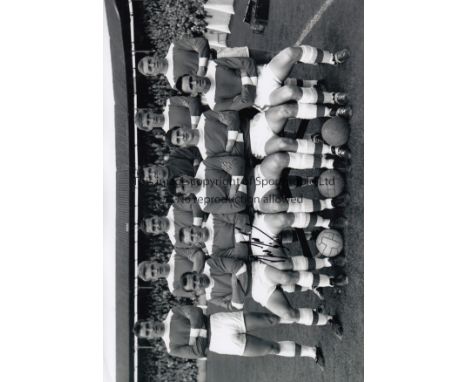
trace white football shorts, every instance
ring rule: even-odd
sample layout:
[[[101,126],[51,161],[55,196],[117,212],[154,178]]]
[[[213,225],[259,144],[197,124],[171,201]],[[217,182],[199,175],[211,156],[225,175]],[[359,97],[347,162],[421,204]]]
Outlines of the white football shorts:
[[[250,127],[249,131],[250,137],[250,143],[251,151],[252,155],[258,159],[264,159],[267,155],[265,148],[266,148],[266,143],[272,138],[277,136],[271,129],[268,124],[266,117],[265,112],[260,112],[254,116],[254,117],[250,122]]]
[[[255,107],[259,109],[259,110],[263,110],[270,105],[270,96],[273,91],[281,87],[283,84],[272,71],[268,63],[267,65],[259,66],[257,68],[258,81],[256,91],[256,97],[254,103]]]
[[[261,165],[257,165],[254,170],[254,175],[255,191],[253,197],[253,206],[256,211],[260,211],[260,203],[262,199],[269,191],[277,189],[278,185],[276,180],[268,180],[263,174],[261,170]]]
[[[243,312],[222,312],[213,314],[210,317],[210,321],[211,335],[209,349],[210,351],[221,354],[237,355],[241,356],[244,352],[246,344],[246,330]]]
[[[264,251],[268,251],[271,246],[280,243],[278,236],[270,230],[265,220],[265,215],[261,213],[255,213],[254,218],[252,225],[251,238],[251,248],[253,256],[258,256],[267,255]]]
[[[268,265],[260,262],[252,262],[252,298],[263,306],[266,306],[269,299],[277,287],[277,284],[269,280],[266,275],[265,271]]]

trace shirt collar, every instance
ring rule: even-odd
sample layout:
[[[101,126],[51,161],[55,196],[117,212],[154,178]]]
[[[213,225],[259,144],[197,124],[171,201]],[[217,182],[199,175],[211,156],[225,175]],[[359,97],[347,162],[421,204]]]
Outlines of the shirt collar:
[[[168,352],[170,351],[170,324],[172,319],[173,313],[171,309],[168,314],[166,318],[163,322],[165,328],[164,331],[164,335],[161,337],[164,342],[165,342]]]
[[[167,234],[169,237],[169,238],[173,244],[176,242],[175,233],[174,211],[174,208],[175,207],[171,206],[166,216],[168,218],[169,222],[169,227],[167,233]]]

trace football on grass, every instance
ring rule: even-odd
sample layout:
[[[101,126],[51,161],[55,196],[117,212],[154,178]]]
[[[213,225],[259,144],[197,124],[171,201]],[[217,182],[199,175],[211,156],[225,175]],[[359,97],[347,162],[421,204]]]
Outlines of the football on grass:
[[[318,180],[317,185],[319,191],[324,197],[329,198],[333,198],[341,194],[344,188],[345,184],[343,177],[338,171],[334,170],[326,170],[320,175]]]
[[[344,119],[340,117],[335,117],[326,121],[323,125],[321,130],[321,134],[323,139],[328,145],[335,146],[341,146],[347,143],[349,136],[350,131],[348,122]]]
[[[343,240],[342,236],[338,231],[331,229],[326,229],[321,231],[316,240],[316,246],[319,252],[323,255],[329,257],[333,257],[338,255],[342,251],[343,247]]]

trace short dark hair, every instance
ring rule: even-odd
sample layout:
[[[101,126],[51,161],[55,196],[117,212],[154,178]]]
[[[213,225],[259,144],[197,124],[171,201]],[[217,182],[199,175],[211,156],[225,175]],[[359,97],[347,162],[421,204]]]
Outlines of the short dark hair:
[[[180,193],[177,193],[176,190],[176,178],[170,178],[166,184],[166,187],[169,193],[173,196],[184,196]]]
[[[179,241],[183,243],[184,231],[183,231],[185,227],[182,227],[179,229],[178,236]]]
[[[152,129],[151,132],[154,138],[166,142],[166,133],[162,127],[156,127]]]
[[[146,234],[152,234],[147,231],[147,226],[146,221],[147,219],[151,219],[156,216],[159,216],[157,215],[150,215],[152,216],[147,216],[143,218],[142,219],[139,224],[139,229]]]
[[[147,109],[137,109],[137,112],[135,113],[134,120],[137,127],[139,129],[146,131],[143,127],[143,117],[144,115],[147,111]]]
[[[144,218],[139,222],[138,227],[139,225],[139,230],[140,230],[145,233],[147,233],[146,230],[146,220],[147,218],[146,217]]]
[[[172,139],[172,134],[174,133],[176,129],[180,128],[180,126],[174,126],[168,130],[165,135],[165,142],[168,146],[172,147],[176,147],[175,146],[172,142],[171,137]]]
[[[133,328],[133,332],[136,337],[140,338],[140,336],[139,335],[142,327],[142,323],[148,320],[139,320],[135,322]]]
[[[187,277],[193,275],[195,272],[188,271],[188,272],[183,273],[180,278],[180,284],[183,290],[187,292],[189,292],[192,290],[187,290],[186,287],[186,281],[185,281]]]
[[[186,74],[184,75],[183,75],[178,78],[177,79],[175,84],[175,88],[180,92],[185,95],[190,95],[191,93],[183,91],[182,86],[182,79],[187,76],[189,76]]]

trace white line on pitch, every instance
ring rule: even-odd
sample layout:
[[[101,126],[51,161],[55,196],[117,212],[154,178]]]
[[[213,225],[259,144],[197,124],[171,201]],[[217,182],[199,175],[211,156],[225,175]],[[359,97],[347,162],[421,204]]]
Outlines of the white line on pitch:
[[[328,8],[335,0],[326,0],[325,2],[318,11],[309,21],[302,32],[299,38],[294,45],[298,45],[302,43],[305,38],[310,32],[315,25],[321,18],[323,14]]]

